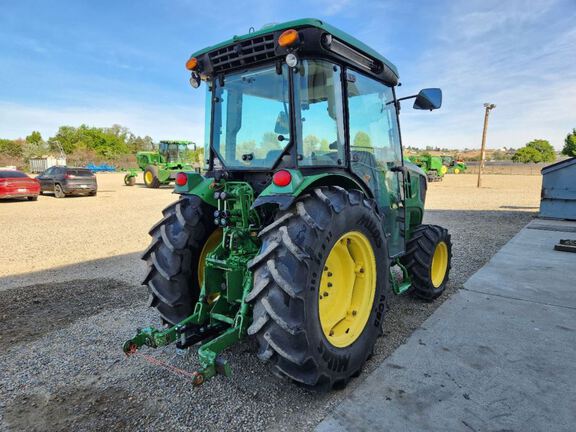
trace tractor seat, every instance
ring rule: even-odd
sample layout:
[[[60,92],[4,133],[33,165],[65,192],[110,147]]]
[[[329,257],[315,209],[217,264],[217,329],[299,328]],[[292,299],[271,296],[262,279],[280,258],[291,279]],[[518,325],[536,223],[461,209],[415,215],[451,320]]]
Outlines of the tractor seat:
[[[358,150],[351,150],[351,158],[353,171],[374,191],[378,190],[379,174],[375,157],[372,151]]]

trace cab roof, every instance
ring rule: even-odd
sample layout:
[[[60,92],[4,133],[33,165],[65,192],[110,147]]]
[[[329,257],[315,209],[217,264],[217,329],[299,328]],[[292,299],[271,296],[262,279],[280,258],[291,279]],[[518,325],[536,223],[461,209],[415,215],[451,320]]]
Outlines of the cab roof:
[[[242,35],[235,35],[230,39],[212,46],[200,50],[193,53],[190,57],[198,57],[211,51],[248,39],[261,35],[293,28],[297,29],[307,27],[312,27],[320,29],[336,37],[349,45],[383,63],[395,74],[396,78],[399,78],[398,70],[395,65],[386,58],[362,42],[352,36],[325,22],[318,19],[309,18],[288,21],[283,23],[267,25],[259,30]]]

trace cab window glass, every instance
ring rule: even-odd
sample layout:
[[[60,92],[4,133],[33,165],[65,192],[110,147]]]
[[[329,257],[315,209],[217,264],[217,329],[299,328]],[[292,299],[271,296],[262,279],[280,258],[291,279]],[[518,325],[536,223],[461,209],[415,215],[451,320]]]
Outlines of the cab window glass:
[[[341,68],[325,61],[304,60],[295,75],[295,88],[298,114],[302,122],[296,122],[300,125],[298,148],[299,166],[319,166],[344,165],[344,135],[342,101]]]
[[[353,71],[348,71],[347,76],[351,161],[352,170],[363,179],[385,202],[389,202],[389,195],[383,192],[386,190],[393,193],[398,189],[396,173],[389,171],[394,166],[401,165],[401,152],[397,120],[392,88]]]

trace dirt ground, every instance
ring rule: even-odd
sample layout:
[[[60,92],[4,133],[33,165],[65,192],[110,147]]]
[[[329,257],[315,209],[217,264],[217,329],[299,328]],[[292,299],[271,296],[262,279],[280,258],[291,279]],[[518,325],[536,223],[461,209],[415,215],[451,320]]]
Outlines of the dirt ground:
[[[138,254],[148,245],[147,231],[160,217],[162,208],[175,199],[171,188],[149,190],[140,185],[131,188],[123,185],[121,174],[98,174],[99,192],[97,197],[57,199],[44,195],[36,202],[0,202],[0,365],[0,430],[310,430],[376,366],[397,347],[447,298],[456,290],[523,226],[536,214],[539,205],[540,176],[485,176],[483,189],[476,189],[476,177],[471,175],[448,175],[443,182],[429,184],[426,222],[444,225],[451,231],[454,246],[451,279],[445,295],[432,304],[407,297],[393,298],[384,323],[385,331],[362,375],[342,391],[318,395],[278,379],[255,357],[255,347],[251,341],[242,342],[225,353],[235,374],[231,378],[217,377],[200,388],[192,388],[189,373],[195,369],[195,350],[186,354],[176,353],[172,346],[156,351],[144,350],[133,358],[125,359],[120,346],[137,328],[157,321],[154,311],[146,307],[147,292],[139,284],[144,273]]]

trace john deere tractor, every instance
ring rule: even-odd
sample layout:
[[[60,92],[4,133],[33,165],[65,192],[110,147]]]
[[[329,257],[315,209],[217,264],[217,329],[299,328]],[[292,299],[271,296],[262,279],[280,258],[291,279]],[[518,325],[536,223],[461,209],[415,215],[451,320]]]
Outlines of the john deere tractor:
[[[438,156],[433,156],[426,154],[421,155],[412,156],[408,159],[418,166],[426,173],[428,181],[432,182],[441,181],[443,180],[444,175],[448,172],[448,168],[443,164],[443,159]]]
[[[464,173],[467,169],[467,165],[462,161],[457,160],[453,157],[448,155],[441,155],[442,163],[447,169],[447,173],[453,174],[457,174]]]
[[[148,287],[150,304],[158,311],[163,327],[142,329],[124,344],[124,352],[131,355],[143,346],[158,347],[175,342],[180,349],[197,344],[201,368],[193,374],[196,386],[218,373],[230,375],[230,366],[219,353],[245,337],[257,340],[259,358],[269,363],[275,373],[309,388],[326,390],[343,386],[360,373],[382,330],[389,295],[408,293],[429,301],[441,296],[447,284],[451,262],[451,238],[446,228],[422,223],[427,182],[424,171],[403,159],[399,125],[400,101],[413,98],[415,110],[434,110],[441,106],[441,89],[424,89],[414,96],[396,97],[399,76],[396,67],[383,56],[351,36],[319,20],[304,19],[271,26],[198,51],[186,62],[194,89],[205,83],[209,108],[206,115],[207,145],[207,173],[178,172],[175,191],[181,198],[163,210],[163,219],[151,228],[151,244],[142,256],[149,268],[143,283]]]
[[[162,185],[168,184],[173,181],[177,173],[183,170],[192,171],[193,167],[183,158],[188,146],[193,143],[186,141],[160,141],[157,151],[143,151],[136,154],[137,163],[139,167],[143,172],[143,177],[145,185],[149,188],[158,188]],[[124,184],[131,187],[135,184],[138,171],[132,168],[124,177]]]

